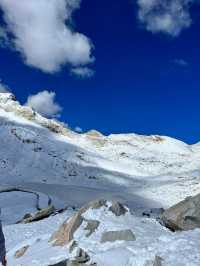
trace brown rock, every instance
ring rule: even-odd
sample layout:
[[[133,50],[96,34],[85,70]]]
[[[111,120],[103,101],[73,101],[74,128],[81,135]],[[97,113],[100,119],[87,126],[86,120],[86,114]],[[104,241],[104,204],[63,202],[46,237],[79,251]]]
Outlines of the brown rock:
[[[52,205],[39,211],[34,215],[33,216],[29,214],[25,215],[23,219],[17,223],[29,223],[41,220],[48,217],[54,213],[55,209],[56,208]]]
[[[19,258],[23,256],[26,252],[30,246],[28,245],[26,246],[25,246],[17,251],[16,250],[15,257],[18,258]]]
[[[58,230],[58,231],[54,233],[50,239],[50,242],[53,242],[53,246],[63,246],[69,243],[73,238],[75,232],[83,222],[83,218],[79,212],[74,215],[74,216],[64,223],[61,226]]]

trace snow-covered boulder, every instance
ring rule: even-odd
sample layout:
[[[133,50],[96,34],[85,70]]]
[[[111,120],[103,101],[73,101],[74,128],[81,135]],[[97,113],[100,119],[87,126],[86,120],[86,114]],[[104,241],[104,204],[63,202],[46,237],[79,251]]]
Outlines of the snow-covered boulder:
[[[174,231],[179,230],[191,230],[196,228],[200,228],[200,194],[197,195],[193,197],[189,197],[185,199],[185,200],[166,210],[161,216],[161,218],[165,225],[169,228]]]

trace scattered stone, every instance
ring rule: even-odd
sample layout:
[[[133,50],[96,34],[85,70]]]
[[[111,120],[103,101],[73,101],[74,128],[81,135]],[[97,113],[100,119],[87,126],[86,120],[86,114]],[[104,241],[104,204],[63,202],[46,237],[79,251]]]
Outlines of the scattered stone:
[[[125,215],[128,210],[120,203],[115,201],[111,203],[113,204],[111,205],[113,206],[109,207],[109,211],[111,211],[117,216]]]
[[[102,199],[94,201],[93,201],[89,203],[87,209],[91,208],[92,209],[98,209],[104,206],[107,207],[106,202],[107,204],[107,201]]]
[[[154,261],[153,266],[162,266],[163,259],[161,257],[157,256],[155,256],[155,260]]]
[[[78,248],[76,258],[75,256],[75,261],[82,264],[83,263],[85,263],[89,261],[90,260],[90,256],[83,250],[84,249]]]
[[[120,231],[112,231],[104,232],[102,235],[101,239],[101,243],[109,242],[122,241],[135,241],[136,239],[136,238],[132,231],[130,230],[122,230]]]
[[[66,260],[64,260],[58,263],[50,265],[48,266],[68,266],[68,259]]]
[[[22,220],[17,223],[23,223],[25,224],[34,222],[39,221],[43,219],[47,218],[55,212],[55,207],[52,205],[50,205],[50,206],[39,211],[34,215],[33,216],[30,214],[26,214]]]
[[[167,228],[171,229],[172,231],[183,230],[191,230],[196,228],[200,228],[200,194],[196,195],[198,196],[190,197],[186,198],[185,200],[166,210],[161,216],[161,220]]]
[[[25,246],[17,251],[16,250],[15,257],[15,258],[19,258],[23,256],[26,252],[30,246],[28,245],[26,246]]]
[[[85,230],[86,230],[90,231],[86,234],[86,237],[89,237],[90,236],[98,229],[100,222],[96,220],[87,220],[87,227],[86,225]]]
[[[23,220],[24,220],[28,219],[33,218],[31,214],[29,213],[28,213],[24,215]]]
[[[75,248],[78,247],[78,243],[74,240],[73,240],[70,245],[69,250],[70,253],[72,253]]]

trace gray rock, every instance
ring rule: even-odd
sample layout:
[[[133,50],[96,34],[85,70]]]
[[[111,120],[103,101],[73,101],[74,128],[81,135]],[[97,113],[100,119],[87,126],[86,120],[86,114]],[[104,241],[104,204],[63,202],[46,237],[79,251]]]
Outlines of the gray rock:
[[[155,260],[154,261],[153,266],[162,266],[163,259],[161,257],[157,256],[155,256]]]
[[[86,230],[90,231],[86,234],[86,237],[88,237],[92,234],[98,229],[100,222],[96,220],[87,220],[87,227],[86,225],[85,230]]]
[[[101,243],[109,242],[122,241],[135,241],[136,239],[136,238],[132,231],[130,230],[122,230],[120,231],[112,231],[104,232],[102,235],[101,239]]]
[[[76,258],[75,256],[75,261],[79,263],[85,263],[89,261],[90,259],[90,257],[83,249],[79,248],[78,247]]]
[[[125,215],[127,211],[127,210],[121,203],[114,201],[113,203],[112,201],[112,206],[108,209],[111,211],[117,216]]]
[[[64,261],[51,265],[48,266],[68,266],[68,260],[64,260]]]
[[[200,228],[200,193],[196,196],[187,198],[183,201],[168,209],[161,215],[161,220],[167,228],[168,228],[174,231],[181,230],[191,230],[196,228]]]
[[[88,208],[94,209],[98,209],[104,206],[106,207],[107,205],[106,206],[107,201],[102,199],[94,201],[93,201],[89,203],[87,208],[90,209]]]

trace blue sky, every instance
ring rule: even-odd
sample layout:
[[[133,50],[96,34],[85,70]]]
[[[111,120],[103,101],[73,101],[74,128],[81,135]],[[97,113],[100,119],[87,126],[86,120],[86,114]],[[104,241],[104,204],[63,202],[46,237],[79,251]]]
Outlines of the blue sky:
[[[29,96],[45,90],[55,92],[55,101],[62,107],[61,120],[69,124],[74,129],[77,125],[85,131],[95,128],[105,134],[116,133],[124,133],[133,132],[143,134],[153,134],[168,135],[192,143],[200,140],[199,106],[200,92],[199,66],[200,56],[199,50],[200,44],[199,32],[200,28],[200,7],[194,3],[190,9],[187,5],[189,1],[179,0],[184,9],[184,14],[189,15],[187,25],[177,19],[170,24],[170,28],[165,24],[148,26],[158,13],[149,13],[145,21],[138,20],[138,15],[141,8],[136,1],[113,0],[107,1],[91,0],[82,0],[80,8],[73,13],[71,27],[91,40],[85,43],[85,56],[78,51],[78,57],[74,63],[70,53],[59,70],[49,72],[50,66],[46,64],[41,66],[40,62],[30,61],[29,51],[17,48],[17,43],[10,44],[18,33],[8,26],[10,22],[6,17],[6,12],[10,12],[4,0],[0,0],[1,14],[1,29],[7,36],[1,38],[2,46],[0,50],[0,78],[3,84],[9,86],[20,102],[25,103]],[[85,60],[85,66],[95,72],[92,77],[80,77],[71,73],[72,69],[80,69],[84,65],[78,66],[81,60]],[[163,12],[175,12],[172,10],[165,10],[165,6],[157,6]],[[50,44],[47,39],[44,47],[48,48]],[[14,0],[9,0],[11,7]],[[90,45],[90,55],[87,49]],[[69,39],[72,45],[74,40]],[[38,45],[34,44],[33,50]],[[25,60],[26,55],[29,61]],[[95,56],[95,61],[91,58]],[[36,28],[41,25],[37,24]],[[33,48],[29,45],[29,49]]]

